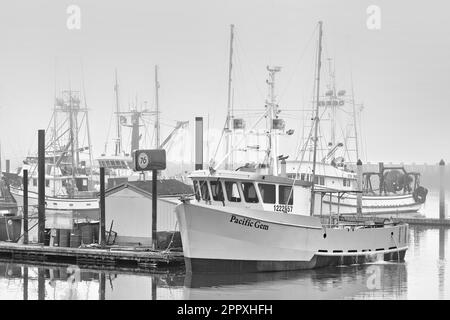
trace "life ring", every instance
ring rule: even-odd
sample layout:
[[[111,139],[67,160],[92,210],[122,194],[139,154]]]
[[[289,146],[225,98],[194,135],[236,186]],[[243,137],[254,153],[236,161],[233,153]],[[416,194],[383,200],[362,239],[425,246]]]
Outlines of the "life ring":
[[[416,188],[413,193],[413,197],[417,204],[418,203],[424,203],[426,200],[426,198],[428,191],[427,189],[421,186],[420,186]]]

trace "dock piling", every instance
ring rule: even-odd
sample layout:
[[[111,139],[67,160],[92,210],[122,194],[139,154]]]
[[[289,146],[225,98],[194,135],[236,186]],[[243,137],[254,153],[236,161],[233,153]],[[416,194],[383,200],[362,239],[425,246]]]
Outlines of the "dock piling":
[[[445,163],[443,159],[439,162],[439,175],[440,182],[439,203],[439,216],[440,220],[444,220],[446,218],[445,201]]]
[[[29,240],[28,231],[29,227],[28,226],[28,170],[24,168],[23,173],[23,227],[24,237],[23,242],[24,244],[28,244]]]
[[[196,117],[195,120],[196,125],[195,128],[195,170],[202,170],[203,168],[203,117]]]
[[[105,168],[101,166],[100,171],[100,243],[102,248],[105,248],[106,244],[105,238],[106,240],[105,219]]]
[[[44,244],[45,238],[45,130],[40,129],[42,130],[38,130],[38,241],[40,244]]]

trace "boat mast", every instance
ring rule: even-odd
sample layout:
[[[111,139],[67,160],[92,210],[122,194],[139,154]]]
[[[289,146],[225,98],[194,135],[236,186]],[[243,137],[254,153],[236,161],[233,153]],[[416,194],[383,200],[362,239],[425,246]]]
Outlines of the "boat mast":
[[[316,93],[316,104],[314,120],[314,137],[313,160],[312,176],[311,195],[311,200],[310,215],[311,217],[314,213],[315,194],[314,190],[316,171],[315,173],[316,167],[316,161],[318,133],[319,117],[320,81],[321,60],[322,46],[322,21],[319,21],[319,37],[317,59],[317,69],[316,88],[317,92]]]
[[[272,67],[267,66],[267,70],[269,71],[269,78],[266,83],[269,85],[269,99],[265,102],[268,108],[267,113],[268,129],[269,127],[268,138],[268,150],[269,166],[271,171],[273,175],[278,175],[278,160],[277,156],[278,148],[277,137],[274,130],[274,119],[276,119],[278,112],[278,106],[276,102],[275,89],[275,74],[280,71],[281,71],[281,67],[276,66]]]
[[[122,150],[120,149],[122,148],[121,143],[121,138],[122,134],[121,132],[120,115],[119,94],[119,87],[118,82],[117,69],[115,69],[115,84],[114,89],[115,93],[116,113],[116,119],[117,133],[115,147],[115,154],[116,156],[120,154]]]
[[[156,119],[155,124],[156,136],[155,149],[158,149],[160,146],[160,121],[159,100],[159,87],[160,87],[158,79],[158,67],[159,66],[155,65],[155,109],[156,113],[155,116]]]
[[[357,162],[360,158],[359,157],[359,145],[357,127],[357,121],[356,117],[357,117],[355,101],[354,94],[354,89],[352,72],[350,73],[351,81],[352,98],[353,116],[353,120],[354,134],[355,144],[356,160]]]
[[[75,156],[74,135],[74,131],[73,126],[74,128],[73,120],[72,99],[72,92],[70,88],[69,90],[69,118],[69,131],[70,135],[69,140],[70,138],[71,158],[72,174],[72,178],[73,186],[77,185],[76,184],[75,177]]]
[[[227,132],[226,150],[226,154],[230,154],[225,164],[225,169],[230,170],[233,164],[233,153],[229,151],[231,151],[233,147],[232,142],[233,135],[232,122],[233,117],[232,94],[232,64],[233,52],[234,30],[234,26],[232,23],[230,26],[230,38],[229,59],[228,86],[227,109],[226,134]]]

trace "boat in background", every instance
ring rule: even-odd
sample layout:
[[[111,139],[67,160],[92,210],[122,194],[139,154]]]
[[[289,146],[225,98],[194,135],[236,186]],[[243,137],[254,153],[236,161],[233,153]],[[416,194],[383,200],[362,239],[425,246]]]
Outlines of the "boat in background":
[[[51,122],[53,126],[45,134],[50,137],[46,143],[45,158],[45,193],[46,211],[67,214],[72,214],[76,217],[81,218],[98,219],[99,207],[97,192],[92,176],[92,156],[88,117],[88,110],[86,104],[82,102],[80,92],[70,90],[62,91],[60,98],[55,98],[55,104]],[[30,213],[37,211],[38,201],[38,161],[37,156],[28,156],[23,162],[18,174],[18,180],[10,185],[10,191],[17,202],[19,207],[23,208],[23,189],[22,182],[24,170],[28,170],[28,200]],[[87,145],[83,146],[80,140],[82,128],[86,129]]]
[[[7,178],[2,173],[0,167],[0,241],[9,241],[16,242],[19,238],[21,233],[22,221],[21,217],[18,213],[18,209],[17,204],[14,199],[11,195],[8,188]]]
[[[418,212],[425,202],[428,190],[420,185],[420,173],[406,171],[404,167],[394,166],[387,167],[380,163],[380,172],[363,172],[362,177],[362,213],[367,214],[392,214]],[[318,189],[355,190],[358,188],[358,179],[356,171],[356,165],[349,169],[350,166],[344,165],[338,166],[332,163],[320,162],[316,164],[316,170],[315,183]],[[311,181],[312,177],[312,161],[286,161],[286,173],[289,178],[305,181]],[[355,194],[349,193],[341,196],[333,195],[329,198],[324,198],[323,201],[327,206],[331,204],[333,210],[337,210],[338,203],[341,213],[351,213],[355,211],[357,207],[357,198]],[[373,188],[376,182],[379,188]]]
[[[155,65],[155,107],[154,111],[147,108],[147,104],[142,108],[138,110],[138,104],[131,107],[129,111],[121,111],[119,100],[119,85],[116,69],[115,76],[115,84],[114,88],[115,96],[115,125],[114,150],[111,154],[107,155],[107,142],[105,145],[105,152],[95,159],[99,167],[104,167],[107,188],[111,188],[129,181],[148,180],[152,177],[145,177],[145,172],[138,172],[134,171],[133,166],[132,152],[141,148],[140,142],[142,135],[140,131],[140,127],[144,126],[151,121],[154,120],[154,125],[153,136],[154,134],[153,148],[158,149],[168,149],[176,136],[178,134],[189,125],[189,121],[177,121],[174,127],[165,140],[161,142],[159,95],[158,67]],[[129,146],[129,153],[125,149],[122,134],[123,128],[131,128],[131,142]],[[184,176],[181,174],[171,178],[179,178],[184,182]],[[94,175],[98,176],[99,172],[94,169]],[[149,128],[145,128],[146,133]]]

